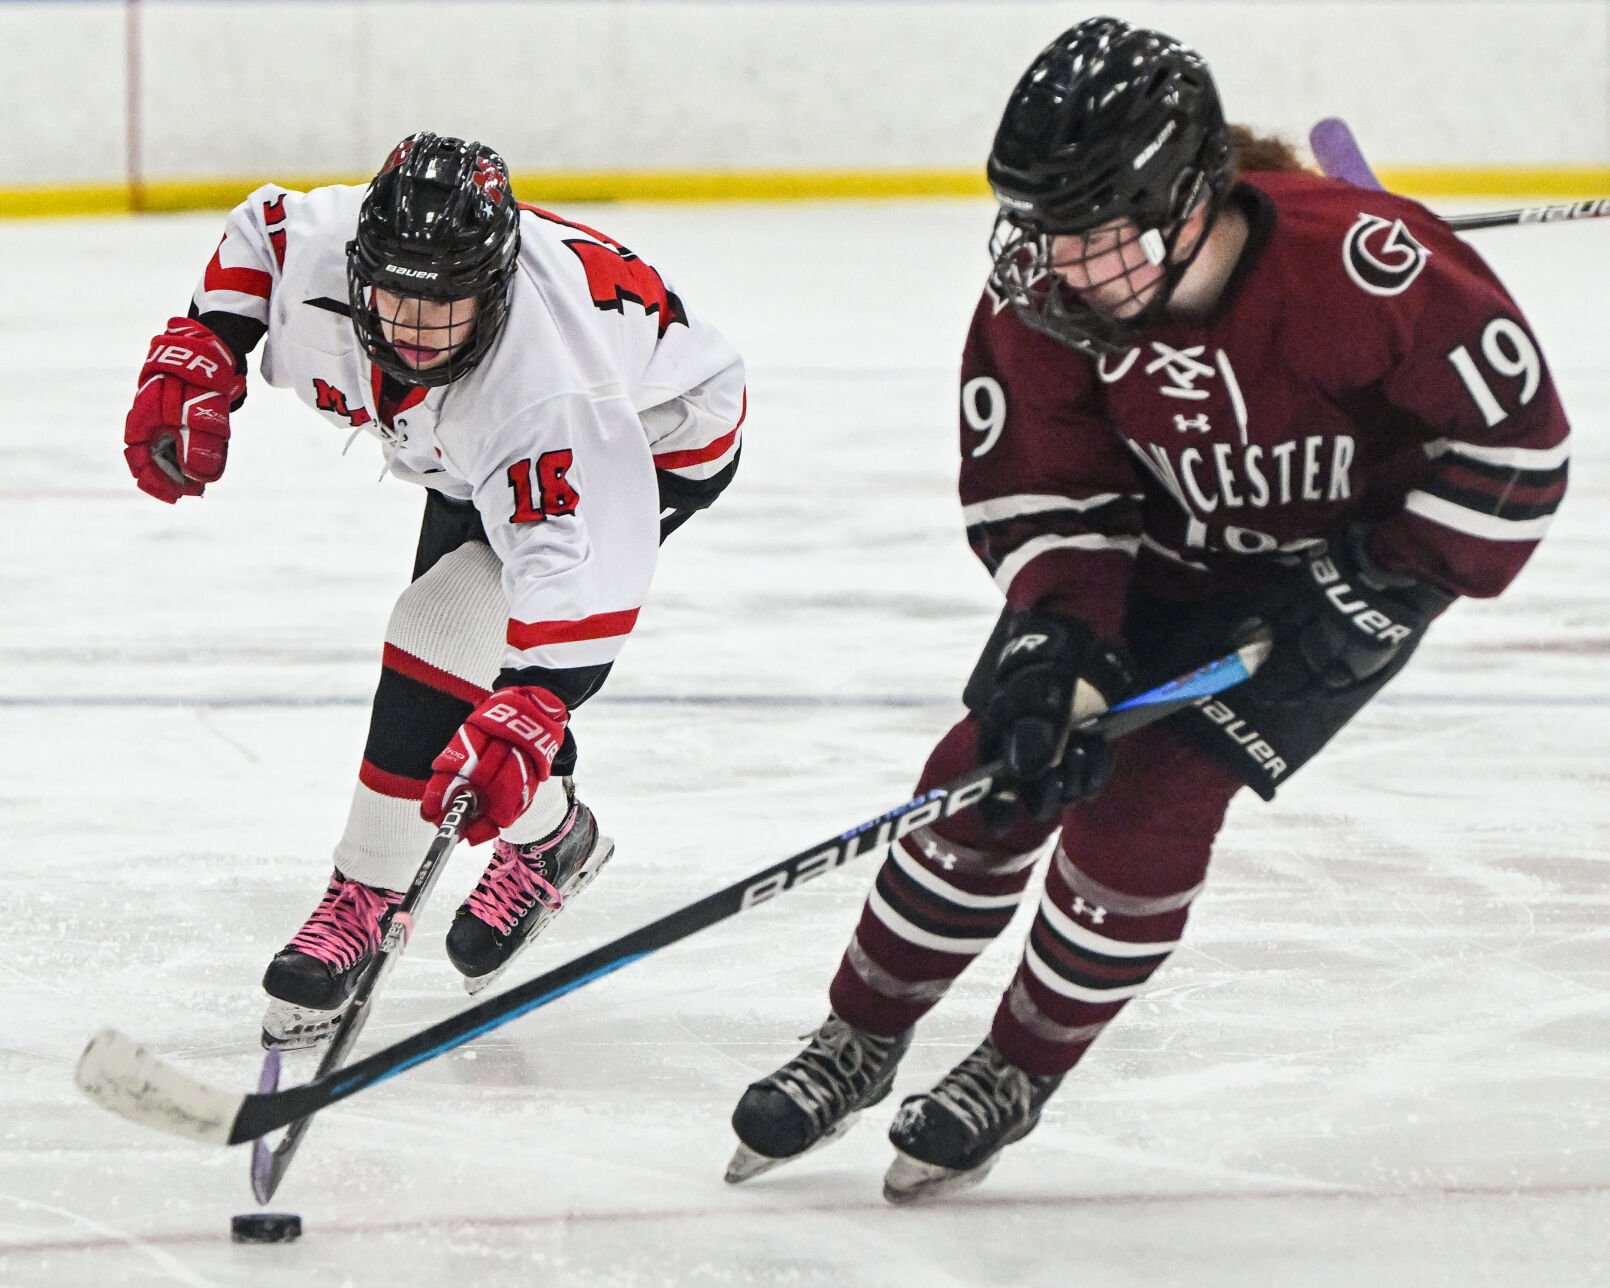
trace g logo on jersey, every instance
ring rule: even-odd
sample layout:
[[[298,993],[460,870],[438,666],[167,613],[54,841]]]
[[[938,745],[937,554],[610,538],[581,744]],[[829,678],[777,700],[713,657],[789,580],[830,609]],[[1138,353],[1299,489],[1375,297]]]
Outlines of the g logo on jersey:
[[[1345,238],[1343,250],[1344,267],[1354,282],[1367,293],[1378,296],[1394,296],[1406,290],[1420,273],[1430,253],[1413,237],[1401,220],[1388,220],[1380,216],[1361,213]]]

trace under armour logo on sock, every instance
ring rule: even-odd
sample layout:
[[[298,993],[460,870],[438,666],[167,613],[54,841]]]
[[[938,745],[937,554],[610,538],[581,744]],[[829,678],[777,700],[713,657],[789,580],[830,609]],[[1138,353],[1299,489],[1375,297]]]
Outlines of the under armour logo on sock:
[[[1072,909],[1072,914],[1077,917],[1083,914],[1088,914],[1093,925],[1099,925],[1103,923],[1108,912],[1103,906],[1089,904],[1080,896],[1076,896]]]
[[[937,863],[946,870],[950,871],[956,868],[958,857],[955,853],[940,846],[931,836],[923,835],[916,842],[926,858]]]

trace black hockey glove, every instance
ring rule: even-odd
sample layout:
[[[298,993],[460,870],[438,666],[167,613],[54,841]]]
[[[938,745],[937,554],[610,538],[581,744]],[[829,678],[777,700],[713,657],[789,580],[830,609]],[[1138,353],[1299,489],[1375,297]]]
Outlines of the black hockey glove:
[[[1273,701],[1291,701],[1316,692],[1341,692],[1371,680],[1416,642],[1431,620],[1453,601],[1453,596],[1408,576],[1387,571],[1374,564],[1366,550],[1367,528],[1356,524],[1305,552],[1304,563],[1273,587],[1258,615],[1271,629],[1275,647],[1260,675],[1259,688]]]
[[[1005,764],[1004,786],[980,808],[987,826],[997,834],[1010,827],[1018,804],[1039,820],[1048,821],[1065,807],[1096,794],[1112,774],[1113,754],[1102,736],[1073,733],[1073,726],[1125,696],[1133,683],[1133,669],[1123,649],[1099,639],[1085,623],[1053,613],[1030,611],[1014,615],[991,641],[995,655],[980,659],[981,703],[978,709],[980,755],[986,760],[1000,758]]]

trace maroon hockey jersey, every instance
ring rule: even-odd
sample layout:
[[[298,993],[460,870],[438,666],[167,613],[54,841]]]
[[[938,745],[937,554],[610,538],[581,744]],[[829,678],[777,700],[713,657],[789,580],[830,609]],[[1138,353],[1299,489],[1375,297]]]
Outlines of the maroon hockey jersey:
[[[1122,355],[1096,360],[1028,328],[987,291],[975,315],[962,362],[960,491],[970,543],[1015,608],[1036,604],[1081,618],[1116,637],[1129,588],[1181,602],[1253,591],[1279,575],[1289,554],[1356,518],[1372,524],[1371,553],[1380,564],[1460,595],[1495,596],[1513,579],[1542,536],[1566,486],[1568,426],[1546,364],[1521,312],[1480,257],[1429,211],[1412,201],[1303,173],[1248,174],[1232,195],[1250,219],[1249,241],[1212,317],[1194,322],[1168,318]]]

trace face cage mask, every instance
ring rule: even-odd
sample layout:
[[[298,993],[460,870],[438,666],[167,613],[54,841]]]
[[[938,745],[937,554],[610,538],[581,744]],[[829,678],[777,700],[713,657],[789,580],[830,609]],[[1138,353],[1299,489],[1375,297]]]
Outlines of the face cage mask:
[[[474,371],[495,342],[508,311],[509,285],[507,281],[489,287],[472,297],[476,307],[471,331],[457,344],[446,348],[447,358],[424,369],[413,365],[387,340],[372,281],[355,254],[349,253],[347,277],[352,321],[358,341],[379,369],[406,384],[430,388],[447,385]],[[418,339],[429,346],[434,331],[445,340],[452,321],[444,328],[421,328]],[[396,292],[404,299],[417,298],[431,304],[430,297],[415,297]]]
[[[1175,256],[1183,230],[1204,186],[1199,174],[1186,199],[1175,206],[1184,209],[1163,229],[1135,225],[1133,234],[1106,244],[1093,255],[1059,261],[1066,268],[1112,256],[1120,264],[1127,248],[1139,243],[1140,263],[1091,282],[1086,292],[1101,292],[1120,282],[1129,289],[1099,303],[1089,302],[1054,270],[1050,244],[1056,235],[1003,210],[998,216],[990,239],[991,289],[1010,306],[1024,324],[1093,357],[1123,353],[1161,315],[1213,226],[1211,214],[1194,244],[1176,261]],[[1162,275],[1139,289],[1132,285],[1133,277],[1159,265],[1166,265]],[[1142,306],[1121,316],[1119,311],[1151,292]]]

